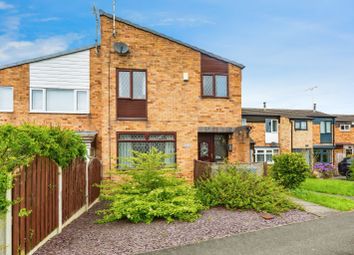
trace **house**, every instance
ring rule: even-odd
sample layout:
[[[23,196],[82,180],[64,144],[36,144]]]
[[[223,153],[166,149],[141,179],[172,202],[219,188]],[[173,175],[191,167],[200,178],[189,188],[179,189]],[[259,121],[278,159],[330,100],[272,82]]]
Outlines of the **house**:
[[[118,17],[114,21],[111,14],[100,11],[100,44],[0,67],[0,124],[11,123],[16,125],[27,122],[43,125],[57,125],[77,131],[84,137],[90,152],[97,155],[102,161],[106,171],[116,164],[115,158],[120,158],[120,164],[131,155],[131,150],[146,151],[153,147],[170,154],[175,154],[168,162],[176,162],[185,178],[193,179],[193,161],[197,159],[213,162],[227,160],[242,162],[249,162],[249,140],[248,129],[241,126],[241,82],[243,65],[216,55]]]
[[[286,109],[269,109],[265,108],[243,108],[242,113],[243,125],[251,127],[251,143],[250,158],[255,162],[273,162],[273,156],[280,153],[295,152],[303,153],[308,163],[317,162],[333,162],[334,136],[334,131],[333,126],[335,122],[335,117],[325,113],[317,111],[316,109],[310,110]]]
[[[354,155],[354,115],[336,115],[335,134],[335,164],[339,163],[342,159],[349,156]]]

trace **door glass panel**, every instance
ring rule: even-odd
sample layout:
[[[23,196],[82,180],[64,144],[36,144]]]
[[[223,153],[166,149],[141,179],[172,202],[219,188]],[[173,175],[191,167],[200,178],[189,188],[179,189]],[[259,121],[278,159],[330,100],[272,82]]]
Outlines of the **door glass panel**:
[[[214,136],[215,150],[215,161],[222,161],[226,159],[228,155],[228,140],[226,135],[216,135]]]
[[[200,145],[200,158],[205,158],[209,157],[209,144],[206,142],[201,142]]]

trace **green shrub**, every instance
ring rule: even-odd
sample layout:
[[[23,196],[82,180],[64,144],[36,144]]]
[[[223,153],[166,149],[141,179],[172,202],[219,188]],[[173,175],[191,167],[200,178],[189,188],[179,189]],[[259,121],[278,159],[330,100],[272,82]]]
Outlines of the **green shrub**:
[[[349,174],[348,172],[346,176],[347,178],[347,180],[354,181],[354,163],[350,166],[349,170]]]
[[[154,148],[148,153],[133,152],[133,157],[127,160],[130,164],[130,170],[118,170],[120,181],[116,182],[105,182],[101,187],[101,199],[109,201],[109,205],[107,209],[97,212],[103,218],[98,222],[103,223],[127,219],[132,222],[136,223],[140,222],[151,223],[154,219],[159,218],[166,219],[169,223],[175,220],[188,221],[193,221],[200,217],[199,213],[204,207],[197,198],[195,189],[184,181],[176,176],[177,172],[174,166],[169,166],[165,164],[165,160],[168,156]]]
[[[280,184],[284,187],[290,189],[296,188],[310,175],[310,170],[305,158],[302,154],[298,153],[290,153],[288,154],[282,154],[274,157],[274,164],[272,167],[272,177]]]
[[[286,191],[270,178],[257,176],[256,174],[240,169],[236,166],[229,165],[225,167],[225,169],[221,170],[209,179],[201,181],[197,183],[198,195],[205,206],[223,206],[229,209],[246,209],[254,210],[258,212],[280,213],[297,207],[289,200]]]

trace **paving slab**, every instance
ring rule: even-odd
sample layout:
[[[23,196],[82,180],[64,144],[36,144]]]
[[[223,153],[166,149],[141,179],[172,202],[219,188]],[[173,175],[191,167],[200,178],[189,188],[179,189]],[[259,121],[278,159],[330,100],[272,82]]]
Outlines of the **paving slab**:
[[[319,205],[306,201],[296,198],[292,198],[294,197],[290,198],[296,203],[300,205],[304,208],[304,210],[315,215],[322,217],[333,215],[340,213],[339,211],[331,208],[326,207]]]

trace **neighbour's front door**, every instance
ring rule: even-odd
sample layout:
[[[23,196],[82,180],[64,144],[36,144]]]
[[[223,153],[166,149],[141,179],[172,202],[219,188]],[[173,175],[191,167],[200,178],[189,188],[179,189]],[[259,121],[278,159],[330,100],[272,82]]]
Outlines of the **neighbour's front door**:
[[[198,151],[199,157],[198,155],[199,160],[204,161],[213,162],[214,160],[214,135],[212,134],[199,134],[198,137]]]

